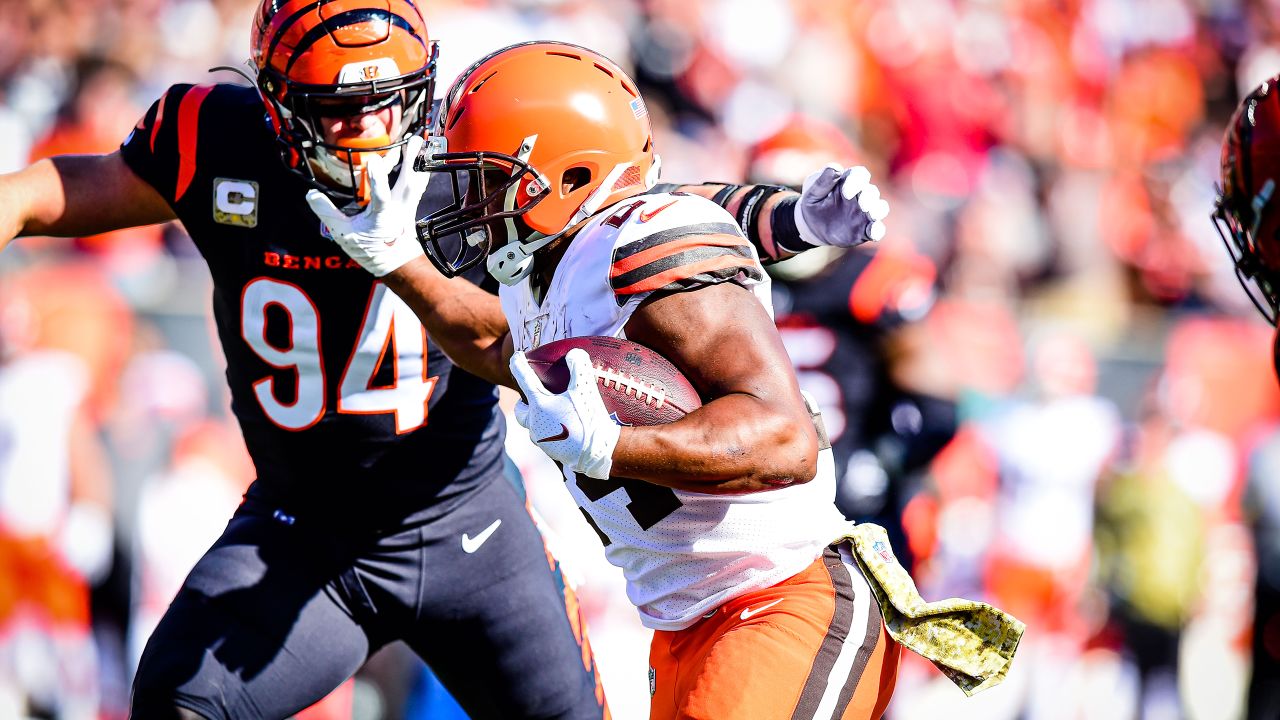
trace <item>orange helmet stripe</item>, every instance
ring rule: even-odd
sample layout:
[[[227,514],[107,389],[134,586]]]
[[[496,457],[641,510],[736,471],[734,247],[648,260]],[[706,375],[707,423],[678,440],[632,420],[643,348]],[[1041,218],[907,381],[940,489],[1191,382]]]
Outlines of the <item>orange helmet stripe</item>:
[[[361,8],[346,11],[329,18],[307,30],[295,45],[284,70],[287,74],[304,53],[324,37],[331,37],[341,31],[364,23],[381,21],[385,18],[391,22],[392,28],[390,32],[394,32],[394,28],[399,28],[418,42],[426,50],[426,39],[420,36],[408,20],[397,14]]]

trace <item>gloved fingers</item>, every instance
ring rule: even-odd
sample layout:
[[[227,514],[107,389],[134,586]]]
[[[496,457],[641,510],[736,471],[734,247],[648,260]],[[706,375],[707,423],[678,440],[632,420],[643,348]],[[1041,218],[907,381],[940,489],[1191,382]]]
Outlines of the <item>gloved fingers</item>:
[[[319,190],[311,189],[306,192],[306,200],[313,212],[328,228],[331,234],[343,234],[350,219],[337,208],[329,197]]]
[[[527,429],[527,423],[529,411],[529,405],[523,401],[517,401],[513,410],[514,417],[518,425]]]
[[[580,383],[595,385],[596,379],[595,372],[589,356],[582,348],[575,348],[566,353],[565,360],[570,372],[569,387],[573,388],[580,387]]]
[[[867,213],[878,204],[881,198],[879,189],[874,185],[866,185],[857,197],[858,205],[863,212]]]
[[[884,223],[878,220],[868,225],[865,232],[869,240],[876,241],[882,240],[886,233],[886,227]]]
[[[512,374],[525,398],[531,399],[535,397],[548,397],[552,395],[545,387],[530,365],[523,351],[517,351],[512,355],[509,365]]]
[[[871,185],[858,197],[860,209],[872,220],[877,221],[882,220],[889,212],[889,204],[880,194],[879,190],[875,185]]]
[[[426,140],[418,135],[413,135],[406,142],[404,146],[404,161],[402,162],[396,190],[397,199],[407,204],[411,204],[416,207],[417,202],[425,190],[431,175],[428,171],[416,169],[416,160],[419,156]]]
[[[390,202],[392,196],[389,179],[389,168],[394,166],[388,163],[388,159],[375,153],[368,153],[364,163],[364,171],[368,182],[370,202],[368,207],[375,212]]]
[[[871,176],[869,171],[863,166],[857,166],[845,171],[841,188],[841,193],[845,200],[852,200],[869,187],[874,188],[875,186],[871,184]]]
[[[839,164],[831,163],[806,177],[802,186],[802,194],[806,199],[821,198],[826,197],[835,187],[844,169]]]

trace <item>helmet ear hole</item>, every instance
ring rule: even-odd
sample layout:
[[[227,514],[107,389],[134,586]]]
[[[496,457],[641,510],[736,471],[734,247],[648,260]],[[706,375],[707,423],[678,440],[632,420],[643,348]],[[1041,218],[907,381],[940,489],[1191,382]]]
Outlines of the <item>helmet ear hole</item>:
[[[566,196],[576,190],[591,183],[592,175],[591,170],[584,166],[576,166],[566,170],[561,177],[561,195]]]

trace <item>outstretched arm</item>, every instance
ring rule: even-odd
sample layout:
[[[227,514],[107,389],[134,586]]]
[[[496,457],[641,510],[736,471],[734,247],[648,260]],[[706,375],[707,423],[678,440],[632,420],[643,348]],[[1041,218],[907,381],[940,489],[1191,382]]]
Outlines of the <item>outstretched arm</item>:
[[[155,189],[134,174],[117,151],[103,155],[70,155],[41,160],[17,172],[0,175],[0,250],[12,239],[22,235],[84,236],[122,228],[166,222],[174,219],[173,210]]]
[[[807,177],[799,194],[783,186],[765,185],[743,186],[713,183],[689,185],[660,184],[652,190],[660,192],[680,191],[712,199],[732,214],[765,263],[782,260],[817,246],[853,247],[869,240],[880,240],[885,234],[884,219],[890,209],[866,169],[860,166],[846,169],[831,164]]]
[[[426,328],[432,339],[456,364],[472,374],[499,385],[515,387],[506,363],[512,351],[507,323],[497,298],[463,278],[444,278],[425,256],[420,256],[383,277],[385,284],[411,308]]]
[[[394,186],[387,176],[399,157],[395,154],[385,157],[373,155],[366,164],[370,198],[368,205],[356,215],[345,215],[325,194],[313,189],[306,194],[308,204],[327,229],[333,240],[352,258],[405,301],[421,321],[434,342],[461,368],[496,384],[514,385],[506,365],[507,325],[497,298],[463,278],[446,278],[428,260],[414,230],[416,210],[431,174],[405,163]],[[416,135],[405,145],[405,157],[417,157],[424,140]]]

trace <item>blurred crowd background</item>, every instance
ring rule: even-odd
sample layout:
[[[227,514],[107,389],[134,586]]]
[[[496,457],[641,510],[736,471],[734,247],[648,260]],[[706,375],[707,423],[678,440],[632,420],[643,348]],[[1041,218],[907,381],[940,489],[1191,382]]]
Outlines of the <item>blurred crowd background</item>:
[[[781,324],[806,386],[819,395],[834,435],[856,427],[860,438],[841,467],[842,508],[891,524],[927,600],[956,595],[986,599],[1018,615],[1029,627],[1007,683],[969,700],[919,659],[905,657],[891,718],[1241,718],[1258,628],[1260,662],[1280,663],[1280,616],[1254,612],[1254,597],[1280,593],[1280,397],[1270,363],[1270,332],[1241,291],[1210,219],[1223,129],[1241,94],[1280,69],[1280,0],[430,0],[421,6],[441,51],[439,90],[481,53],[525,39],[560,39],[591,46],[631,68],[647,94],[668,181],[798,182],[826,161],[867,165],[892,206],[887,237],[845,295],[861,364],[821,368],[827,341],[805,318]],[[123,718],[131,669],[151,627],[195,559],[219,533],[253,474],[228,405],[210,316],[207,271],[180,225],[68,240],[20,239],[0,259],[0,717]],[[112,151],[169,83],[241,81],[214,65],[244,65],[254,0],[2,0],[0,9],[0,172],[51,154]],[[510,449],[579,591],[616,718],[646,717],[647,635],[553,470],[512,423]],[[332,717],[410,716],[433,687],[393,648],[342,690]],[[858,372],[897,392],[882,423],[826,375]],[[784,270],[779,309],[823,277],[843,259],[826,255]],[[907,463],[924,435],[937,442]]]

